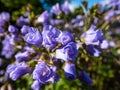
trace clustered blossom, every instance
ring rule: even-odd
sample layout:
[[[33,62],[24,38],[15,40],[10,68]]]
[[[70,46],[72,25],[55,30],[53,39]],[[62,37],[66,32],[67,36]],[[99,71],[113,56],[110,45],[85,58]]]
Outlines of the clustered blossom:
[[[20,62],[22,63],[11,64],[13,65],[8,66],[7,72],[12,80],[16,80],[22,76],[30,72],[29,66],[24,62]]]
[[[51,17],[53,13],[54,14],[56,15],[56,16],[61,14],[63,11],[65,14],[69,14],[71,12],[69,4],[66,0],[61,6],[59,3],[57,3],[53,6],[52,7],[50,11],[44,11],[43,13],[38,16],[37,23],[42,23],[43,25],[46,24],[50,23],[53,24],[58,24],[64,22],[62,20],[58,21],[60,20],[53,21]]]
[[[72,12],[71,11],[69,7],[69,4],[66,0],[62,5],[58,4],[58,3],[53,6],[50,11],[44,11],[42,14],[38,16],[37,20],[35,22],[39,25],[41,29],[29,25],[31,20],[29,18],[30,12],[25,13],[24,15],[19,17],[15,25],[10,24],[7,29],[6,33],[5,32],[5,30],[3,26],[10,20],[10,14],[6,12],[0,13],[0,37],[5,35],[3,34],[7,34],[3,39],[2,44],[1,56],[5,57],[6,59],[10,59],[14,56],[15,62],[8,66],[7,69],[7,74],[13,81],[17,80],[22,77],[22,76],[27,74],[32,76],[34,80],[32,86],[31,84],[31,88],[34,90],[39,90],[40,88],[43,84],[47,84],[49,82],[56,83],[60,78],[61,77],[59,73],[58,74],[59,66],[64,72],[64,76],[65,74],[66,79],[71,80],[79,79],[80,80],[87,85],[92,85],[93,81],[90,77],[85,71],[81,71],[77,70],[77,64],[76,64],[78,60],[77,57],[80,57],[78,53],[83,53],[78,49],[81,48],[83,44],[85,46],[84,50],[85,49],[87,53],[93,56],[99,57],[102,53],[102,49],[108,49],[110,44],[108,40],[105,37],[101,29],[97,29],[95,25],[91,24],[90,28],[86,31],[81,34],[77,33],[72,33],[74,28],[79,30],[83,29],[84,25],[84,20],[85,16],[79,14],[74,18],[70,21],[70,23],[63,19],[53,19],[52,16],[60,16],[60,14],[68,15]],[[107,20],[113,16],[114,14],[110,12],[110,16],[106,16],[104,20]],[[78,47],[76,42],[80,40],[78,39],[82,40],[78,43],[80,43],[81,47]],[[31,62],[34,64],[33,62],[37,62],[32,67]],[[1,67],[2,60],[0,57],[0,65]],[[59,24],[64,24],[64,25],[60,27]],[[59,63],[62,63],[61,67]],[[98,22],[96,20],[94,23]],[[23,43],[21,42],[24,41]]]
[[[109,44],[107,40],[105,38],[102,32],[102,30],[98,29],[96,29],[96,26],[92,25],[89,30],[84,33],[81,35],[81,40],[82,38],[84,42],[87,46],[87,48],[86,48],[89,54],[99,57],[97,56],[100,56],[101,52],[100,48],[101,49],[108,49],[109,48]]]
[[[31,27],[32,28],[28,31],[29,32],[25,34],[24,39],[27,43],[34,45],[38,47],[40,47],[42,43],[42,37],[38,30]]]

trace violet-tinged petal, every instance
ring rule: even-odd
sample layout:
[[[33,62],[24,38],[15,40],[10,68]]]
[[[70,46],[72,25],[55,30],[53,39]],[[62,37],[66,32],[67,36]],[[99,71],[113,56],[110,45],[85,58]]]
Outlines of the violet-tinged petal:
[[[5,58],[10,59],[14,53],[15,52],[15,48],[13,44],[11,44],[11,37],[8,35],[6,35],[4,40],[2,42],[3,47],[2,50],[1,55],[5,56]]]
[[[112,10],[108,12],[107,13],[104,18],[105,20],[110,21],[110,19],[116,15],[114,11]]]
[[[53,83],[55,83],[59,81],[60,77],[57,73],[53,73],[55,74],[48,80],[51,81]]]
[[[44,84],[48,82],[51,77],[53,77],[54,73],[52,69],[44,62],[38,62],[33,72],[33,79],[38,80],[39,80],[40,83]]]
[[[15,56],[16,61],[19,61],[17,62],[22,61],[28,61],[30,58],[30,53],[26,51],[27,52],[18,52]]]
[[[4,12],[0,13],[0,19],[2,19],[7,22],[10,20],[10,14],[7,12]]]
[[[73,42],[68,43],[66,46],[65,46],[56,50],[56,58],[61,59],[65,61],[70,61],[68,60],[72,61],[76,61],[75,60],[78,55],[78,52],[76,44]]]
[[[64,73],[67,79],[72,80],[76,78],[76,71],[75,64],[71,63],[67,62],[69,63],[65,63],[64,68],[63,66],[64,72]]]
[[[37,22],[40,23],[44,23],[48,22],[48,21],[50,17],[49,13],[47,12],[49,11],[45,11],[38,17]]]
[[[18,33],[18,29],[14,26],[13,25],[9,25],[8,30],[10,33],[14,34]]]
[[[31,86],[32,89],[35,90],[40,90],[40,88],[42,84],[37,80],[35,80]]]
[[[70,9],[68,1],[65,1],[61,6],[62,11],[66,14],[69,14],[71,12]]]
[[[26,18],[22,16],[18,18],[20,19],[17,20],[17,25],[21,27],[24,25],[26,25],[30,23],[30,19],[28,18]]]
[[[26,35],[25,33],[24,40],[28,43],[34,45],[38,47],[40,47],[42,43],[43,39],[39,31],[37,31],[39,30],[35,28],[31,28],[31,32],[30,30]]]
[[[109,42],[107,40],[103,40],[101,44],[100,45],[101,49],[108,49],[109,47]]]
[[[5,72],[10,73],[14,70],[15,70],[15,69],[17,66],[17,64],[10,64],[12,65],[8,65],[7,70],[7,71]]]
[[[21,33],[24,35],[28,33],[29,32],[31,28],[29,26],[25,25],[23,25],[21,29]]]
[[[49,11],[55,14],[55,15],[59,15],[61,12],[60,7],[58,2],[56,5],[55,3],[54,7],[53,5],[51,11]]]
[[[88,74],[84,71],[80,71],[78,74],[78,79],[80,79],[80,81],[87,85],[92,85],[93,83],[93,81]]]
[[[10,78],[15,81],[16,80],[22,76],[30,72],[29,66],[24,62],[19,63],[15,64],[15,67],[14,64],[12,66],[8,67],[8,73]],[[12,69],[9,69],[10,68]],[[13,71],[13,69],[14,69],[14,70]],[[11,71],[11,72],[10,73],[10,71]]]
[[[25,45],[24,50],[31,53],[35,53],[35,51],[32,47],[28,46],[26,46]]]
[[[74,39],[73,35],[70,33],[66,31],[64,31],[63,33],[62,31],[62,35],[61,33],[58,39],[58,43],[59,41],[62,45],[66,45],[66,44],[73,41]]]
[[[110,41],[109,43],[110,47],[115,47],[116,45],[117,44],[113,41]]]
[[[57,44],[57,39],[59,36],[61,32],[61,31],[55,28],[53,28],[49,26],[48,25],[48,29],[47,30],[47,25],[46,27],[45,25],[46,29],[44,28],[42,33],[43,39],[43,46],[48,49],[50,49],[54,48]]]
[[[104,37],[102,31],[99,29],[96,30],[96,27],[93,25],[92,25],[89,30],[82,34],[81,37],[82,39],[83,37],[84,41],[87,45],[91,44],[96,45],[100,45],[101,39],[102,41]]]

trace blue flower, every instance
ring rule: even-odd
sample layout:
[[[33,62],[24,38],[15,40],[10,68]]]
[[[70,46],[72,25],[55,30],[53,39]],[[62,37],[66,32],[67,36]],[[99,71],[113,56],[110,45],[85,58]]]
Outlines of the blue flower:
[[[10,14],[7,12],[3,12],[1,13],[0,14],[0,19],[5,20],[3,21],[8,22],[10,19]]]
[[[47,23],[50,17],[49,13],[47,12],[49,11],[45,11],[38,17],[37,22],[38,23],[43,23],[43,24]]]
[[[73,35],[70,33],[66,31],[64,31],[63,33],[62,31],[62,35],[61,33],[58,39],[58,43],[59,42],[63,45],[69,44],[68,43],[73,41],[74,39]]]
[[[2,42],[3,47],[2,50],[1,55],[5,56],[5,58],[10,59],[14,53],[15,52],[15,48],[11,41],[12,38],[8,35],[6,35],[4,40]]]
[[[50,80],[54,78],[55,72],[54,68],[49,66],[44,62],[38,62],[33,72],[33,79],[37,80],[41,83],[44,84],[50,81]],[[53,81],[54,80],[52,80],[52,81]]]
[[[69,62],[65,63],[65,64],[63,68],[64,69],[64,73],[67,79],[72,80],[76,78],[76,71],[75,64]]]
[[[39,62],[36,66],[33,72],[33,79],[38,80],[41,82],[39,83],[43,83],[43,84],[47,82],[48,82],[48,81],[53,75],[52,69],[49,68],[45,62]]]
[[[23,50],[24,51],[19,51],[15,56],[16,61],[20,62],[21,61],[28,61],[30,59],[30,55],[36,52],[35,51],[33,48],[32,48],[28,46],[25,46]]]
[[[17,25],[21,27],[24,25],[26,25],[30,23],[30,19],[27,17],[28,18],[21,16],[20,16],[17,21]]]
[[[78,51],[75,43],[73,42],[68,43],[67,45],[60,48],[56,50],[56,58],[61,59],[65,61],[70,61],[68,60],[72,61],[76,61],[75,60],[78,55]]]
[[[62,11],[66,14],[69,14],[71,12],[70,9],[68,1],[65,1],[61,6]]]
[[[50,11],[50,12],[56,14],[54,15],[59,15],[61,12],[60,6],[58,2],[57,4],[56,4],[53,6],[52,7]]]
[[[18,33],[18,29],[14,26],[13,25],[9,25],[8,30],[9,32],[13,34],[17,34]]]
[[[96,26],[92,25],[89,30],[82,34],[81,38],[83,38],[85,43],[88,45],[90,44],[95,45],[100,45],[101,42],[104,38],[102,31],[99,29],[96,30]]]
[[[103,49],[108,49],[110,46],[108,40],[102,40],[101,45],[100,43],[100,48]]]
[[[87,85],[93,85],[93,81],[88,74],[84,71],[80,71],[78,74],[78,79],[82,82]]]
[[[43,46],[48,49],[50,49],[54,48],[57,44],[57,39],[59,36],[61,32],[61,31],[51,26],[45,26],[43,29],[42,35],[43,37]]]
[[[20,62],[22,63],[13,64],[9,66],[8,65],[7,72],[9,75],[11,79],[15,81],[16,80],[22,76],[30,72],[29,66],[24,62]]]
[[[39,31],[37,30],[39,29],[36,29],[32,27],[31,26],[31,30],[26,34],[25,33],[24,40],[28,43],[34,45],[38,47],[40,47],[42,43],[43,39]]]
[[[18,52],[15,56],[16,61],[19,61],[17,62],[22,61],[26,61],[30,59],[30,53],[26,51],[27,52]]]

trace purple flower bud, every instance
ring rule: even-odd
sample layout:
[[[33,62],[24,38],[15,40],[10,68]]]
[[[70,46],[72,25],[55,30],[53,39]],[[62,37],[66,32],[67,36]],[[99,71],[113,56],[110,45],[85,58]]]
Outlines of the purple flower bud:
[[[32,89],[35,90],[40,90],[40,88],[42,84],[37,80],[35,80],[31,86]]]
[[[115,47],[116,45],[117,44],[113,41],[110,41],[109,44],[110,47]]]
[[[24,25],[26,25],[30,23],[30,19],[28,18],[26,18],[22,16],[17,20],[17,25],[21,27]]]
[[[0,19],[0,27],[5,25],[5,21],[2,19]]]
[[[112,10],[108,12],[107,13],[104,18],[104,19],[108,21],[114,16],[115,16],[115,12]]]
[[[76,71],[75,64],[68,62],[66,63],[65,63],[64,67],[63,67],[66,78],[72,80],[76,78]]]
[[[59,36],[58,41],[59,42],[63,45],[67,45],[66,44],[73,41],[74,39],[73,35],[70,33],[66,31],[63,31],[65,32],[61,32],[63,33]]]
[[[79,22],[79,26],[82,27],[84,26],[84,21],[83,20]]]
[[[44,62],[38,62],[33,72],[33,79],[38,80],[39,80],[40,83],[44,84],[48,82],[53,76],[54,75],[54,71]]]
[[[93,85],[93,81],[88,74],[84,71],[80,71],[78,74],[78,79],[80,79],[80,81],[87,85]]]
[[[20,62],[22,63],[19,63],[11,65],[7,68],[7,72],[9,75],[11,79],[15,81],[16,80],[22,76],[30,72],[29,66],[24,62]]]
[[[43,36],[43,45],[44,45],[44,47],[46,47],[47,49],[51,49],[54,48],[56,45],[57,44],[57,38],[58,38],[58,36],[60,35],[61,31],[55,28],[50,28],[50,26],[48,27],[48,29],[46,28],[46,29],[44,28],[43,32],[42,32],[42,36]],[[49,28],[50,28],[50,29]]]
[[[24,48],[24,52],[25,51],[32,53],[35,53],[35,51],[32,47],[28,46],[25,46]]]
[[[15,56],[16,61],[20,62],[21,61],[28,61],[30,59],[30,55],[33,53],[35,53],[35,50],[32,48],[28,46],[25,46],[23,49],[23,51],[17,53]]]
[[[84,17],[81,15],[77,15],[76,18],[78,20],[80,20]]]
[[[78,51],[75,43],[73,42],[68,43],[66,46],[65,46],[56,50],[56,58],[61,59],[65,61],[70,61],[68,60],[74,61],[75,61],[75,60],[78,55]]]
[[[23,25],[21,29],[21,33],[24,35],[28,33],[29,32],[31,28],[29,26],[25,25]]]
[[[40,23],[44,23],[48,22],[48,21],[50,17],[49,13],[47,12],[49,11],[45,11],[38,17],[37,22]]]
[[[10,33],[14,34],[18,33],[18,29],[14,26],[13,25],[9,25],[8,30]]]
[[[2,42],[3,47],[2,50],[1,55],[5,56],[5,58],[10,59],[14,53],[15,52],[15,48],[13,44],[11,44],[11,37],[8,35],[7,34],[5,38]]]
[[[7,22],[10,20],[10,14],[7,12],[4,12],[0,13],[0,19],[2,19]]]
[[[87,48],[87,52],[91,55],[98,57],[100,56],[101,52],[99,49],[92,45],[87,45],[86,50]]]
[[[17,63],[13,63],[15,64],[8,65],[6,73],[7,71],[8,75],[10,73],[14,70],[15,70],[16,66],[17,68]]]
[[[18,52],[15,56],[16,61],[19,61],[17,62],[22,61],[26,61],[30,59],[30,53],[26,51],[27,52]]]
[[[24,40],[28,43],[34,45],[38,47],[40,47],[42,43],[42,39],[43,40],[41,35],[39,31],[37,30],[39,29],[36,29],[32,27],[31,26],[31,30],[26,34],[25,33]]]
[[[55,3],[54,7],[53,5],[51,11],[49,11],[55,14],[55,15],[59,15],[61,12],[60,7],[58,2],[56,5]]]
[[[68,1],[65,1],[63,5],[61,7],[62,11],[66,14],[69,14],[71,12],[70,9]]]
[[[99,45],[104,36],[103,35],[102,31],[98,29],[97,31],[96,28],[96,27],[92,25],[88,31],[82,34],[81,38],[84,38],[84,40],[87,45],[91,44],[95,45]]]
[[[108,49],[109,48],[109,44],[107,40],[103,40],[101,44],[100,45],[101,49]]]

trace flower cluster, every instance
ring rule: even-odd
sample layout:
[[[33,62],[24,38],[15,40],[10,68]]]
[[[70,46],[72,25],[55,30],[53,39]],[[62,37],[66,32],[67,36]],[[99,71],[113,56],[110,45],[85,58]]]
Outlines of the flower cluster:
[[[73,19],[69,19],[69,15],[73,13],[70,9],[69,4],[66,0],[62,5],[58,4],[58,3],[53,6],[49,11],[45,11],[41,14],[37,16],[37,19],[33,20],[35,25],[31,25],[30,12],[27,11],[24,15],[19,17],[16,22],[16,24],[7,23],[10,21],[10,14],[6,12],[4,12],[0,13],[0,38],[2,38],[2,48],[0,52],[0,56],[4,58],[9,60],[10,59],[12,64],[8,65],[5,74],[9,76],[13,81],[20,79],[22,76],[27,75],[32,75],[33,80],[34,80],[32,85],[30,86],[34,90],[39,90],[43,84],[46,84],[50,82],[54,83],[58,82],[61,77],[62,79],[62,77],[58,71],[61,70],[66,78],[66,79],[71,80],[79,79],[82,82],[87,85],[93,85],[93,81],[88,74],[84,70],[80,69],[79,65],[82,55],[86,57],[87,56],[100,57],[102,53],[102,50],[106,50],[110,48],[110,42],[106,39],[102,30],[98,28],[97,27],[96,22],[98,21],[95,21],[88,26],[90,27],[86,29],[88,30],[83,30],[85,26],[85,22],[86,16],[84,15],[79,14],[72,18]],[[110,11],[110,14],[103,19],[106,20],[106,21],[118,13],[114,13]],[[0,58],[0,68],[2,65],[2,58]],[[84,55],[84,51],[88,54]],[[7,29],[4,27],[7,26]]]

